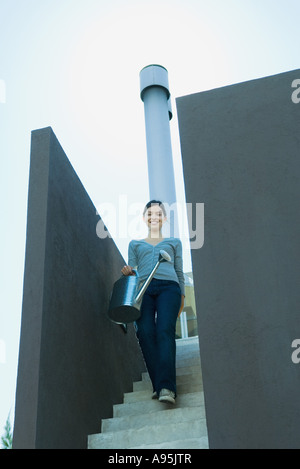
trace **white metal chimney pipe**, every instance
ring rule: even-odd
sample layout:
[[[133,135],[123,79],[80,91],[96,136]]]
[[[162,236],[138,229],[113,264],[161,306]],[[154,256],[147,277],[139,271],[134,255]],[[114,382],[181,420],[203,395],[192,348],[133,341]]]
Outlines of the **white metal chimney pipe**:
[[[156,199],[166,203],[170,208],[173,204],[173,209],[170,214],[170,236],[178,236],[178,230],[174,215],[175,213],[176,194],[172,150],[170,128],[169,120],[172,118],[172,114],[168,78],[168,71],[163,67],[159,65],[150,65],[141,69],[140,76],[140,95],[144,105],[146,136],[148,168],[149,189],[150,199]]]

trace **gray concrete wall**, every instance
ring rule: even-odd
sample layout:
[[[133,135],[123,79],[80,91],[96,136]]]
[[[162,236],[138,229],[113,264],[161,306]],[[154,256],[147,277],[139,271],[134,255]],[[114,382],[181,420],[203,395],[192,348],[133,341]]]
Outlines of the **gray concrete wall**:
[[[300,104],[293,103],[291,96],[294,89],[290,87],[294,79],[300,79],[300,69],[278,75],[179,98],[177,104],[187,201],[205,203],[205,240],[202,249],[192,251],[192,258],[208,429],[211,448],[300,448],[300,366],[291,361],[293,339],[300,338],[300,290],[299,285],[300,267]]]
[[[22,318],[18,373],[13,448],[87,448],[87,435],[100,432],[101,419],[111,417],[113,404],[122,402],[123,393],[132,390],[132,381],[140,379],[144,365],[133,327],[129,327],[127,334],[118,326],[110,322],[106,315],[111,288],[120,275],[120,269],[125,263],[112,239],[99,239],[96,234],[96,226],[99,220],[95,208],[67,158],[50,127],[32,132],[25,269]]]

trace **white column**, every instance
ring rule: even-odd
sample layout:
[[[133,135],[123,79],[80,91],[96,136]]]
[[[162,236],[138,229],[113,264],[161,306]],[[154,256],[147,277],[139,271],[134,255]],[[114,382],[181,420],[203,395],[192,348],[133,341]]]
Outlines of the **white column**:
[[[166,69],[159,65],[149,65],[141,70],[140,75],[140,82],[141,98],[144,104],[148,168],[149,189],[150,199],[158,199],[165,203],[170,207],[176,203],[176,194],[171,140],[170,127],[169,121],[172,117],[168,77],[168,73]],[[179,236],[176,220],[176,210],[170,212],[170,236]]]

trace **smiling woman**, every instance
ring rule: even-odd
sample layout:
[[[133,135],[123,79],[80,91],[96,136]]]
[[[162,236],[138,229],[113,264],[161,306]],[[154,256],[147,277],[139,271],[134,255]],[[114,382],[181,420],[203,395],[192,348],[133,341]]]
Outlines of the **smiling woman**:
[[[133,240],[129,243],[128,256],[128,265],[123,267],[122,272],[125,276],[135,275],[134,268],[137,268],[141,281],[145,281],[159,257],[160,249],[164,250],[170,256],[170,261],[160,265],[145,292],[140,309],[141,316],[135,323],[137,336],[145,361],[153,387],[152,398],[164,402],[175,404],[176,392],[176,370],[175,366],[176,354],[176,344],[175,337],[176,321],[184,306],[185,286],[183,271],[182,250],[181,241],[177,238],[162,238],[162,227],[166,220],[166,211],[162,201],[152,200],[146,204],[143,214],[145,222],[148,228],[148,237],[140,240]]]

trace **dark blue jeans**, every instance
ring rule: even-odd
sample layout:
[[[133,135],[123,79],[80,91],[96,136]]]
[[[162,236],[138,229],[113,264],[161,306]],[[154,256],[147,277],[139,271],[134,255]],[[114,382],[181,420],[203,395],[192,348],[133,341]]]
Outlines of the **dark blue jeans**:
[[[139,342],[154,390],[159,394],[163,387],[172,391],[176,394],[176,347],[175,334],[176,324],[181,302],[181,291],[178,283],[174,281],[162,280],[153,278],[148,287],[144,295],[141,306],[141,317],[136,322],[136,331]]]

